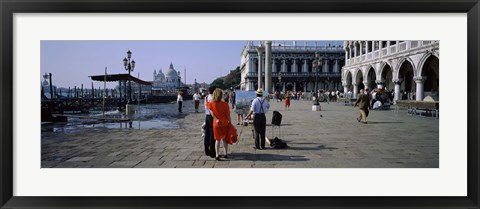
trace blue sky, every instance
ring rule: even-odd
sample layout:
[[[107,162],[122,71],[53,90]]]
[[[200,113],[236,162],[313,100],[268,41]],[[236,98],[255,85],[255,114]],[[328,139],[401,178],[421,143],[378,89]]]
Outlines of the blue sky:
[[[41,41],[41,74],[38,78],[43,81],[42,75],[46,73],[52,73],[53,84],[59,87],[71,87],[78,86],[90,87],[92,82],[88,75],[102,75],[106,66],[109,74],[126,73],[122,61],[129,49],[132,53],[132,58],[137,63],[132,75],[137,76],[139,72],[141,80],[152,81],[153,71],[161,69],[165,73],[172,61],[176,71],[181,70],[182,81],[184,81],[184,68],[187,72],[187,83],[192,84],[196,78],[199,83],[205,82],[210,84],[215,78],[227,75],[231,71],[240,65],[240,54],[247,41],[241,41]],[[95,88],[103,87],[103,83],[93,81]],[[118,83],[110,82],[107,87],[112,88]],[[297,45],[304,45],[304,41],[297,41]],[[318,41],[317,45],[325,45],[324,41]],[[314,45],[316,42],[307,42],[307,45]],[[344,42],[330,42],[339,44]],[[287,40],[287,45],[292,42]],[[285,41],[277,41],[281,44]]]

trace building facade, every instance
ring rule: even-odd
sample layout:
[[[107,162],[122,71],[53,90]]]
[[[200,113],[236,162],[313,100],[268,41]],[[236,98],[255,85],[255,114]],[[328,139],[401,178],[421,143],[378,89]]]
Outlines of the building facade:
[[[272,71],[267,82],[271,82],[272,91],[279,91],[284,92],[288,90],[308,92],[315,90],[316,77],[317,75],[317,89],[332,90],[342,90],[341,79],[341,69],[345,62],[345,53],[343,47],[339,45],[315,46],[309,46],[305,43],[302,45],[297,45],[295,41],[291,45],[273,42],[271,48],[271,52],[265,53],[265,47],[262,51],[262,46],[255,46],[250,40],[241,52],[241,89],[249,91],[259,88],[258,82],[259,78],[261,82],[261,87],[265,89],[265,69],[270,68],[266,65],[265,60],[271,60],[270,64]],[[323,63],[322,67],[316,75],[316,68],[313,61],[316,61],[315,52],[319,52]],[[258,68],[262,69],[262,75],[258,75]]]
[[[439,41],[344,41],[346,65],[342,68],[341,80],[345,92],[351,91],[355,99],[360,89],[368,89],[382,88],[388,91],[394,91],[394,101],[402,99],[402,92],[409,92],[416,95],[414,100],[423,101],[426,96],[431,96],[435,101],[439,101]]]

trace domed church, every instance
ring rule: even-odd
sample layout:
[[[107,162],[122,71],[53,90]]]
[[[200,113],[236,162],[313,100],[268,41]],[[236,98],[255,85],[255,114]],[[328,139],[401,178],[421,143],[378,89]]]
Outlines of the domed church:
[[[168,70],[167,70],[166,74],[163,73],[161,68],[158,73],[154,69],[153,75],[152,90],[163,90],[172,91],[178,88],[179,83],[178,79],[178,73],[174,68],[173,64],[171,62]],[[183,86],[183,82],[180,81],[180,86]]]

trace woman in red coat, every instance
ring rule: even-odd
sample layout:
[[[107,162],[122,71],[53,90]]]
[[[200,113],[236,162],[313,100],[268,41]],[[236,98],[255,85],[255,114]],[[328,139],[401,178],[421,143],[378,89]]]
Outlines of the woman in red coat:
[[[220,160],[219,157],[220,141],[223,141],[225,152],[225,158],[228,158],[227,152],[228,150],[227,136],[229,128],[229,126],[231,123],[229,106],[228,103],[222,101],[223,93],[221,89],[217,88],[213,93],[212,101],[207,103],[207,106],[210,111],[213,118],[214,119],[213,124],[214,136],[215,142],[216,160]]]

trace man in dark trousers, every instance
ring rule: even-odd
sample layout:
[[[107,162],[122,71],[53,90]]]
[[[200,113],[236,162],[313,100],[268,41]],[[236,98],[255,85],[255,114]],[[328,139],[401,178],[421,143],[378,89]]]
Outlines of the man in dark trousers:
[[[357,120],[358,122],[362,121],[362,123],[366,124],[367,122],[366,118],[367,118],[369,112],[368,107],[369,109],[369,96],[366,94],[365,94],[363,89],[360,90],[360,94],[358,97],[354,106],[355,108],[357,105],[359,106],[360,116]]]
[[[214,91],[216,88],[212,86],[208,89],[209,94],[205,97],[205,112],[206,116],[205,121],[205,133],[204,140],[205,154],[210,157],[215,158],[216,154],[215,149],[215,144],[213,128],[213,118],[208,108],[207,107],[206,103],[212,101],[212,95]]]
[[[249,118],[253,113],[254,115],[254,120],[253,118],[255,133],[255,145],[256,149],[265,149],[265,141],[266,123],[266,119],[265,115],[268,110],[269,110],[270,106],[269,102],[264,98],[263,97],[263,90],[264,89],[260,88],[256,91],[256,96],[257,96],[252,102],[250,110],[248,114],[247,113],[247,118]]]

